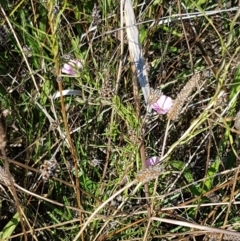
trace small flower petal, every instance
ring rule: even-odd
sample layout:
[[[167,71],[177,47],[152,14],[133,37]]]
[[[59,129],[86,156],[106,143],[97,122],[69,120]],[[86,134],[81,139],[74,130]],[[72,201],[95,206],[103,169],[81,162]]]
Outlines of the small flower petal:
[[[65,73],[70,75],[74,75],[75,73],[75,71],[74,71],[72,66],[69,64],[65,63],[63,66],[62,71],[62,73]]]
[[[154,156],[146,160],[146,165],[149,166],[147,167],[152,166],[156,164],[160,161],[158,157],[156,156]]]
[[[164,114],[169,113],[167,112],[171,109],[173,102],[171,98],[167,96],[163,95],[161,95],[159,99],[156,101],[158,102],[156,102],[151,105],[152,109],[153,109],[160,114]]]
[[[73,76],[77,75],[77,72],[83,69],[83,66],[80,60],[78,60],[70,59],[69,62],[64,64],[62,69],[62,73],[68,74]]]
[[[70,61],[68,62],[71,66],[76,68],[77,69],[81,70],[83,67],[81,61],[79,60],[70,59]]]
[[[77,67],[78,67],[79,70],[82,70],[83,68],[83,66],[81,62],[82,61],[76,60],[76,62],[75,62]]]
[[[69,64],[65,63],[63,67],[64,69],[68,70],[72,69],[72,66]]]

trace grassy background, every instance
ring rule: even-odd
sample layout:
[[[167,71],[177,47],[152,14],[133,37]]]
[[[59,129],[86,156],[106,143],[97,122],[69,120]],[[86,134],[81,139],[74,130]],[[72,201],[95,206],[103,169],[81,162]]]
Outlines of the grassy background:
[[[1,112],[7,113],[7,117],[0,116],[6,127],[7,139],[6,151],[10,165],[10,171],[18,185],[29,191],[29,194],[17,189],[17,196],[0,178],[0,240],[75,240],[81,227],[88,222],[78,240],[195,240],[203,240],[204,231],[193,230],[187,223],[192,223],[238,231],[239,219],[238,198],[239,178],[239,130],[234,129],[234,122],[240,107],[239,95],[240,85],[240,43],[239,10],[220,12],[240,5],[235,1],[180,1],[132,1],[145,58],[148,68],[150,87],[162,89],[163,93],[175,99],[193,72],[200,72],[202,84],[189,97],[178,119],[171,123],[166,134],[167,116],[159,116],[152,112],[146,126],[142,128],[146,109],[140,89],[137,97],[140,101],[140,116],[138,115],[133,86],[134,73],[131,68],[126,34],[120,39],[121,9],[119,1],[66,1],[22,0],[1,2],[0,50],[0,96]],[[128,185],[142,168],[142,157],[139,152],[140,144],[145,146],[145,157],[165,155],[161,165],[165,170],[156,181],[151,181],[145,186]],[[54,173],[54,177],[45,182],[40,177],[39,170],[45,161],[51,158],[57,147],[61,148],[56,155],[59,171]],[[77,77],[61,75],[61,67],[70,59],[80,59],[84,68]],[[151,216],[183,221],[187,225],[171,224],[150,219]],[[58,90],[78,90],[77,95],[65,95],[60,98],[51,98]],[[203,13],[201,17],[190,19],[177,19],[176,15],[190,16],[195,12]],[[165,24],[152,24],[155,19],[169,19]],[[167,138],[165,153],[161,153],[165,134]],[[104,202],[122,188],[121,192],[108,202]],[[207,11],[216,10],[215,14],[207,17]],[[95,217],[89,216],[103,205]],[[32,192],[53,201],[42,200]],[[4,158],[0,158],[0,163],[4,166]],[[21,207],[16,207],[16,197]],[[196,37],[193,28],[198,32]]]

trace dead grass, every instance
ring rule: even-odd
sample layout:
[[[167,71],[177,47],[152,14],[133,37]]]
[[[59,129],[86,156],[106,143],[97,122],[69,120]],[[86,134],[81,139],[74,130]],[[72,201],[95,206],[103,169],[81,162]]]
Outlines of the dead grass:
[[[172,5],[158,1],[132,1],[138,30],[132,26],[126,29],[127,18],[120,3],[113,1],[99,3],[67,1],[55,5],[52,1],[23,1],[17,3],[10,1],[1,4],[0,48],[2,52],[0,59],[0,101],[6,127],[6,157],[1,156],[0,179],[0,234],[1,240],[146,240],[203,240],[220,240],[221,236],[225,240],[239,240],[239,233],[232,233],[239,230],[239,131],[236,127],[236,114],[240,108],[239,96],[240,88],[239,6],[221,0],[215,4],[206,2],[200,5],[187,1],[177,1]],[[177,118],[169,118],[147,111],[150,88],[159,89],[166,95],[176,100],[191,78],[199,72],[200,82],[189,90],[177,111]],[[81,60],[84,68],[74,76],[62,75],[62,65],[68,63],[69,59]],[[145,160],[152,156],[159,156],[162,162],[152,169],[145,170]],[[6,160],[9,165],[10,175],[14,177],[13,185],[16,193],[12,192],[5,172]],[[141,65],[133,64],[140,55]],[[129,32],[133,33],[133,39],[129,38]],[[200,16],[192,18],[197,11]],[[139,48],[133,52],[137,42]],[[19,201],[17,208],[14,199]],[[141,41],[135,42],[136,36]],[[209,237],[205,232],[212,232]]]

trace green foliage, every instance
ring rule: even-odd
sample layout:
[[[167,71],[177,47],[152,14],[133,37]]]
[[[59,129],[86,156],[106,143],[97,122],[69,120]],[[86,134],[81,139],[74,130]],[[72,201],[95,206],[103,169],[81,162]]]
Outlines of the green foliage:
[[[1,240],[8,240],[9,238],[12,234],[16,228],[19,223],[20,220],[19,215],[17,212],[5,226],[0,233],[0,236]]]
[[[195,223],[236,229],[238,211],[234,203],[239,188],[238,167],[240,141],[239,132],[234,126],[236,114],[240,109],[239,95],[240,91],[239,38],[239,11],[218,12],[209,16],[207,10],[226,10],[225,1],[187,0],[181,2],[181,6],[162,0],[148,1],[132,1],[135,16],[147,68],[150,87],[163,90],[163,94],[175,99],[194,72],[201,72],[201,80],[185,102],[178,118],[168,124],[167,115],[157,115],[154,111],[147,113],[141,90],[132,93],[137,87],[134,79],[136,75],[130,54],[125,28],[123,43],[119,37],[119,29],[126,21],[120,18],[122,13],[120,1],[105,0],[97,1],[65,1],[40,0],[32,1],[2,1],[0,33],[0,117],[2,125],[5,129],[7,142],[5,150],[10,167],[10,173],[22,190],[15,186],[16,194],[12,192],[13,188],[6,184],[0,173],[0,240],[24,240],[23,224],[27,232],[26,239],[51,240],[154,240],[178,238],[189,238],[185,232],[189,231]],[[142,169],[146,157],[161,156],[161,162],[145,171],[146,175],[158,171],[159,178],[144,185],[129,185]],[[68,64],[79,73],[75,75],[62,73],[63,64]],[[21,221],[13,203],[14,198],[18,199],[24,215]],[[209,194],[220,195],[219,206],[212,206]],[[83,69],[71,65],[75,59],[82,63]],[[204,16],[189,19],[197,11]],[[186,227],[175,223],[176,219],[186,223]],[[0,163],[4,166],[5,160],[2,152]],[[168,167],[166,171],[159,172],[159,167]],[[167,21],[163,24],[152,24],[161,21]],[[174,221],[167,224],[165,218]],[[29,53],[23,48],[29,46]],[[44,182],[41,174],[48,179]],[[118,196],[110,199],[118,191]],[[195,37],[192,28],[198,33]],[[83,227],[82,235],[77,236]],[[203,237],[190,237],[195,240]],[[59,147],[55,157],[53,153]],[[57,92],[60,96],[53,98]],[[179,18],[180,12],[184,18]]]
[[[170,165],[180,171],[182,171],[183,170],[185,165],[182,161],[172,160],[171,160],[170,164],[172,164]],[[184,174],[185,180],[186,178],[187,183],[189,183],[189,184],[194,182],[194,180],[190,170],[188,169],[190,168],[186,168],[183,174]]]
[[[218,158],[217,160],[215,160],[208,170],[206,177],[206,179],[204,183],[204,187],[205,191],[207,191],[211,190],[212,187],[213,189],[214,179],[215,178],[213,178],[216,173],[218,173],[220,164],[221,164],[221,162]]]

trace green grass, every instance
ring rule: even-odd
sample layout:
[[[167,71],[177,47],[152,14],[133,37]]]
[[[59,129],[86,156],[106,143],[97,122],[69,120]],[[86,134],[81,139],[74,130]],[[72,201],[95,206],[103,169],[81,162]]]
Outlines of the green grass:
[[[130,59],[125,28],[123,42],[118,35],[121,24],[121,5],[116,1],[98,1],[97,6],[99,17],[94,21],[92,16],[94,5],[93,1],[61,1],[57,4],[50,0],[31,0],[1,2],[0,51],[0,117],[7,134],[6,157],[1,152],[0,165],[7,169],[6,162],[10,164],[10,173],[14,177],[16,185],[7,185],[0,173],[0,240],[173,240],[186,240],[190,237],[202,240],[207,231],[217,232],[214,228],[239,231],[238,189],[239,185],[239,131],[234,126],[236,114],[240,109],[240,72],[239,57],[240,53],[239,10],[220,12],[209,16],[207,11],[230,8],[224,0],[214,4],[209,1],[181,1],[186,6],[159,1],[150,1],[148,6],[144,1],[132,1],[144,55],[148,68],[149,85],[155,89],[162,89],[164,94],[175,99],[194,72],[200,72],[202,85],[198,86],[187,99],[177,120],[168,122],[166,115],[157,115],[153,110],[150,117],[146,117],[146,107],[140,86],[137,92],[133,91],[135,76]],[[160,165],[163,171],[158,177],[144,184],[138,183],[147,158],[153,156],[164,157]],[[40,178],[40,170],[45,168],[58,146],[60,150],[56,155],[59,170],[45,182]],[[83,70],[76,70],[76,77],[61,73],[62,66],[70,59],[81,60]],[[176,19],[177,13],[186,14],[186,8],[189,15],[199,11],[203,16],[189,20]],[[171,22],[150,27],[154,19],[162,20],[170,16]],[[76,90],[75,94],[65,94],[65,90]],[[199,33],[196,40],[191,25]],[[226,233],[223,240],[233,240]],[[58,92],[58,98],[52,98]],[[31,49],[28,53],[25,46]]]

